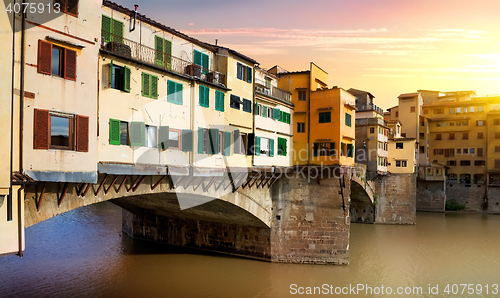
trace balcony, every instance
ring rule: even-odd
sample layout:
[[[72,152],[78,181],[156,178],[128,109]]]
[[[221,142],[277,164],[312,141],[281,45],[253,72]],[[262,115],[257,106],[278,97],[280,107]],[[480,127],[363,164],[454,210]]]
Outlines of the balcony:
[[[384,114],[383,109],[373,104],[369,103],[357,103],[356,106],[358,112],[365,111],[375,111],[383,115]]]
[[[264,94],[274,97],[287,102],[291,104],[291,93],[275,87],[273,86],[268,87],[266,86],[266,82],[258,79],[255,79],[255,91]]]
[[[158,51],[153,48],[145,46],[141,44],[131,40],[105,32],[103,32],[102,36],[109,36],[111,41],[101,43],[101,49],[153,66],[182,75],[189,76],[210,83],[225,87],[226,78],[224,74],[208,69],[189,61],[184,60],[174,56]]]

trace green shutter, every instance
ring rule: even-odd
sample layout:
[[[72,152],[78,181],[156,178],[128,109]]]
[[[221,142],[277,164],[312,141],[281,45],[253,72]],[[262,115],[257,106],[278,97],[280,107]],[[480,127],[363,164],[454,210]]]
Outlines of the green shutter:
[[[328,112],[326,115],[326,121],[327,123],[331,123],[331,112]]]
[[[124,26],[123,22],[121,22],[115,19],[112,19],[112,32],[113,36],[112,37],[112,41],[123,43],[123,36]]]
[[[224,155],[226,156],[230,156],[231,140],[231,132],[225,132],[224,135]]]
[[[169,126],[160,126],[159,129],[159,141],[158,139],[159,147],[164,150],[165,150],[169,148]]]
[[[179,83],[176,83],[175,90],[176,90],[175,94],[176,102],[177,104],[182,105],[183,103],[183,84]]]
[[[282,155],[287,156],[287,139],[282,139],[283,145],[283,150],[284,154]]]
[[[166,68],[170,70],[171,69],[172,59],[172,42],[168,40],[164,40],[164,49],[166,64]]]
[[[252,82],[252,73],[253,71],[251,67],[247,67],[247,82],[250,83]]]
[[[207,54],[203,54],[202,52],[201,57],[201,65],[203,68],[203,74],[207,74],[209,70],[209,56]]]
[[[262,117],[267,118],[268,112],[268,107],[266,106],[262,106]]]
[[[193,150],[193,131],[191,130],[182,130],[182,151],[187,152],[192,152]]]
[[[120,145],[120,120],[113,119],[109,119],[109,144],[114,145]]]
[[[202,53],[196,50],[194,50],[193,56],[193,60],[194,64],[199,65],[201,66],[202,64],[202,55],[201,55]]]
[[[145,123],[143,122],[131,122],[130,127],[130,142],[131,146],[145,146]]]
[[[150,75],[145,73],[142,73],[142,96],[146,97],[150,97]]]
[[[255,139],[255,155],[259,156],[260,154],[260,148],[261,142],[261,138],[256,136]]]
[[[204,128],[199,127],[198,130],[198,154],[204,154]]]
[[[172,81],[168,80],[167,83],[167,101],[173,103],[175,103],[175,97],[176,83]]]
[[[273,118],[274,120],[278,120],[280,117],[280,110],[278,109],[273,109]]]
[[[234,130],[233,139],[234,152],[237,153],[241,153],[243,150],[243,148],[241,148],[241,144],[242,144],[240,137],[241,139],[241,135],[239,130]]]
[[[159,37],[160,36],[155,36],[155,63],[157,66],[164,67],[164,42],[163,38]]]
[[[341,145],[341,156],[345,156],[344,153],[345,155],[344,148],[344,144],[342,141],[340,147]]]
[[[353,153],[354,149],[353,151],[354,147],[353,144],[348,144],[347,147],[347,152],[348,150],[347,155],[349,157],[353,157]]]
[[[125,66],[124,67],[124,83],[123,81],[124,87],[124,91],[130,93],[131,72],[131,69],[129,67]]]
[[[158,99],[158,84],[159,78],[156,76],[151,76],[151,98]]]
[[[274,144],[275,140],[273,139],[269,139],[269,155],[270,157],[274,157]]]
[[[319,155],[319,143],[313,143],[313,156],[316,157]]]
[[[286,156],[287,154],[287,140],[283,138],[278,138],[278,155]]]
[[[110,36],[111,30],[111,18],[107,16],[103,15],[102,16],[101,34],[102,38],[103,36],[106,43],[107,42],[111,41],[111,34]]]
[[[224,93],[217,90],[216,93],[216,110],[222,112],[224,112],[224,99],[225,95]]]
[[[209,107],[209,88],[201,85],[199,87],[199,105],[203,107]]]
[[[217,129],[209,129],[209,146],[210,146],[209,150],[210,154],[215,154],[219,153],[220,149],[219,140],[219,130]]]

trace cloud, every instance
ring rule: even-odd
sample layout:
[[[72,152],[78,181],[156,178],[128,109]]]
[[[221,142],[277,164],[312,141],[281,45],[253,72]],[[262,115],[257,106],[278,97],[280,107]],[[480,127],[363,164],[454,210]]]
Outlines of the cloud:
[[[194,26],[194,23],[189,23],[188,26]]]
[[[364,70],[374,71],[391,72],[425,72],[429,73],[436,72],[444,72],[475,73],[500,73],[500,65],[493,65],[487,64],[489,65],[468,65],[460,67],[435,68],[369,68]]]

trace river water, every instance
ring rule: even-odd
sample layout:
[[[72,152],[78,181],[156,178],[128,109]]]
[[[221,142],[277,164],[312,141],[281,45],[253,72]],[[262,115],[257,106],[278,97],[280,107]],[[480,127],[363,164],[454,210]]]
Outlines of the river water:
[[[500,216],[456,213],[441,214],[421,213],[417,214],[417,226],[405,226],[351,224],[351,261],[349,266],[277,264],[214,254],[200,253],[154,243],[133,240],[121,233],[121,209],[108,201],[66,213],[26,229],[26,246],[25,257],[10,256],[0,258],[0,297],[284,297],[307,290],[332,293],[326,296],[366,297],[500,297],[500,293],[495,295],[495,284],[500,285]],[[416,287],[421,287],[422,294],[416,294]],[[411,294],[393,295],[398,291]],[[334,295],[341,292],[351,292],[345,295]],[[464,289],[460,284],[471,284]],[[390,287],[392,295],[386,294]],[[466,294],[473,289],[473,294]]]

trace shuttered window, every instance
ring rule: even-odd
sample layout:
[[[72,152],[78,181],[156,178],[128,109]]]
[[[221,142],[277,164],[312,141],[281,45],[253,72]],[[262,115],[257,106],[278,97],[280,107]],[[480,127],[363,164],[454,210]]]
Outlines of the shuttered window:
[[[240,97],[233,95],[231,95],[230,98],[230,107],[236,109],[240,109],[240,105],[241,101],[240,102]]]
[[[159,36],[155,36],[155,64],[160,67],[167,69],[171,69],[171,63],[172,59],[171,55],[172,51],[172,45],[171,41],[165,39]]]
[[[224,156],[230,156],[231,152],[230,147],[231,149],[231,132],[224,132]]]
[[[182,142],[182,151],[187,152],[192,152],[193,150],[193,131],[191,130],[182,130],[182,134],[181,138]]]
[[[208,108],[209,106],[209,96],[210,90],[208,87],[200,85],[199,88],[199,104],[200,106]]]
[[[125,66],[122,67],[114,64],[113,60],[111,60],[110,65],[110,78],[111,88],[121,90],[126,92],[130,92],[131,69],[129,67]]]
[[[280,117],[280,110],[278,109],[273,109],[273,113],[272,117],[274,120],[278,120]]]
[[[255,155],[259,156],[261,152],[260,153],[261,149],[261,138],[256,136],[255,139],[255,144],[254,148],[255,147],[254,151]]]
[[[345,113],[345,125],[349,127],[351,127],[351,115],[347,113]]]
[[[38,48],[38,64],[37,68],[39,73],[63,77],[63,78],[75,81],[76,80],[77,62],[77,55],[76,51],[65,48],[54,46],[50,43],[39,39]]]
[[[205,152],[205,129],[200,127],[199,129],[198,127],[198,139],[197,144],[198,142],[198,154],[204,154]]]
[[[207,74],[209,70],[209,56],[206,54],[199,52],[201,51],[194,50],[193,55],[193,60],[194,64],[201,66],[202,66],[203,70],[202,69],[203,74]]]
[[[251,67],[247,67],[247,75],[246,80],[248,83],[252,83],[252,77],[253,69]]]
[[[177,83],[171,80],[167,81],[167,100],[168,102],[180,105],[184,104],[183,103],[183,86],[181,83]]]
[[[278,155],[282,156],[286,156],[287,154],[287,139],[281,138],[278,137]]]
[[[222,92],[217,90],[216,93],[216,97],[215,108],[217,111],[224,112],[224,100],[225,94]]]
[[[251,101],[247,99],[243,99],[243,111],[251,113],[252,111],[252,105]]]
[[[319,123],[330,123],[331,121],[331,112],[323,112],[319,113]]]
[[[273,139],[269,139],[269,155],[270,157],[274,157],[274,144],[275,140]]]
[[[219,134],[219,130],[217,129],[209,129],[209,153],[212,154],[216,154],[220,153]]]
[[[79,152],[89,152],[89,118],[88,116],[51,112],[47,110],[35,109],[34,112],[34,130],[33,149],[52,149],[75,150]]]
[[[34,149],[49,149],[49,111],[45,110],[35,109],[34,112]]]
[[[114,145],[119,145],[121,144],[120,139],[120,120],[113,119],[109,119],[109,144]]]
[[[76,115],[76,150],[80,152],[88,152],[89,150],[89,117],[80,115]]]
[[[135,146],[144,147],[145,145],[145,123],[143,122],[131,122],[130,125],[130,144],[131,146]]]
[[[158,77],[153,75],[142,72],[142,77],[141,86],[142,86],[141,90],[142,96],[147,97],[154,99],[158,99],[158,81],[159,81]]]
[[[353,157],[354,149],[354,145],[352,144],[347,144],[347,157]]]
[[[102,20],[101,35],[104,39],[105,42],[116,42],[123,43],[123,38],[124,26],[123,22],[116,20],[104,15],[102,15]]]

